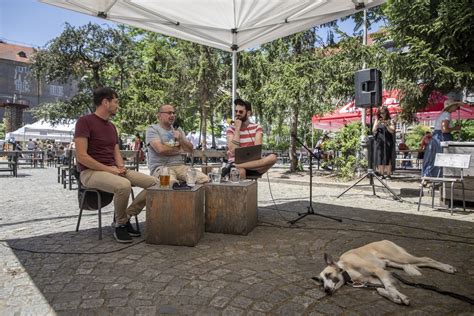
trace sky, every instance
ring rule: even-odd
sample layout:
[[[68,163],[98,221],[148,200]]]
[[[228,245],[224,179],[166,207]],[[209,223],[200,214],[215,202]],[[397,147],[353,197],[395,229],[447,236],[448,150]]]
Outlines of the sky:
[[[74,26],[81,26],[91,22],[97,23],[103,25],[115,25],[114,23],[91,16],[74,12],[74,11],[62,9],[42,3],[36,0],[0,0],[0,39],[8,43],[36,47],[44,47],[48,41],[53,39],[61,34],[64,28],[66,22]],[[341,25],[342,30],[352,35],[353,22],[349,21]],[[327,32],[326,30],[321,30],[319,34],[325,37]]]
[[[47,42],[60,35],[64,28],[65,23],[67,22],[74,26],[81,26],[91,22],[102,24],[114,25],[114,23],[105,21],[105,20],[48,5],[35,0],[0,0],[0,39],[8,43],[37,47],[43,47]]]

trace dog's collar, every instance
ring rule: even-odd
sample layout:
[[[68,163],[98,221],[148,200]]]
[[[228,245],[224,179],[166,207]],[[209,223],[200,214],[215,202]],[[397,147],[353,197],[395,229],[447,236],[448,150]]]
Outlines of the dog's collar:
[[[377,284],[368,283],[368,282],[353,281],[347,271],[343,270],[342,273],[343,279],[345,284],[352,287],[357,288],[379,288],[383,287],[383,285]]]
[[[343,278],[345,284],[351,284],[353,283],[351,278],[347,271],[343,270],[342,274]]]

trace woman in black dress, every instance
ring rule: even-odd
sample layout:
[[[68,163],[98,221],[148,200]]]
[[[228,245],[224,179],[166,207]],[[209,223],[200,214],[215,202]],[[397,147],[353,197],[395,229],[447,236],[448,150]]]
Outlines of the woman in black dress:
[[[380,107],[378,110],[373,127],[373,132],[375,139],[375,166],[377,167],[377,171],[381,174],[383,179],[385,179],[385,174],[389,180],[390,179],[392,170],[392,154],[394,149],[395,139],[395,127],[394,123],[391,119],[387,107]]]

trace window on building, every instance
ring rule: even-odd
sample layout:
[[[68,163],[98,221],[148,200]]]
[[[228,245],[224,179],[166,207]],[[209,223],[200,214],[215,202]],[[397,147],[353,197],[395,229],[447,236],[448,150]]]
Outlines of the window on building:
[[[22,58],[27,58],[27,56],[25,52],[23,51],[19,51],[17,55]]]

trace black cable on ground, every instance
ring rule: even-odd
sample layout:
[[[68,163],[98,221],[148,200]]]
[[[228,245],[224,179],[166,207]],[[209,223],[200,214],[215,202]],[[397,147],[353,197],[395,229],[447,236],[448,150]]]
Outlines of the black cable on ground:
[[[259,221],[258,226],[267,227],[274,227],[284,229],[300,229],[307,230],[330,231],[340,231],[374,233],[374,234],[385,235],[400,237],[411,239],[430,241],[452,242],[457,243],[465,244],[474,246],[474,242],[468,242],[460,240],[444,239],[433,238],[429,238],[410,236],[393,233],[387,232],[382,232],[370,230],[363,229],[349,228],[339,228],[317,227],[302,227],[284,226],[272,223],[271,222]]]
[[[393,272],[392,271],[392,276],[399,280],[401,282],[407,285],[432,291],[455,298],[459,300],[463,301],[472,305],[474,305],[474,299],[471,298],[460,294],[448,291],[442,290],[435,286],[426,284],[418,283],[411,282],[403,278],[397,274]]]
[[[376,222],[357,219],[351,218],[350,217],[338,216],[336,214],[335,218],[338,218],[352,221],[357,222],[373,224],[384,225],[394,226],[397,227],[414,229],[429,232],[448,236],[453,237],[468,239],[474,239],[474,237],[464,236],[457,235],[448,233],[420,227],[416,227],[408,225],[390,223]],[[277,209],[278,212],[286,212],[295,213],[293,212],[294,211]],[[261,207],[259,208],[268,209],[273,209],[273,208],[266,206],[268,207]]]
[[[13,246],[3,244],[9,242],[6,240],[0,240],[0,245],[13,250],[26,252],[38,254],[52,254],[73,255],[98,255],[109,254],[121,251],[125,249],[133,247],[139,244],[144,242],[144,240],[141,240],[126,246],[116,249],[107,251],[97,252],[73,252],[51,251],[45,251],[35,250],[20,248]]]

